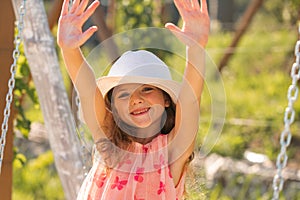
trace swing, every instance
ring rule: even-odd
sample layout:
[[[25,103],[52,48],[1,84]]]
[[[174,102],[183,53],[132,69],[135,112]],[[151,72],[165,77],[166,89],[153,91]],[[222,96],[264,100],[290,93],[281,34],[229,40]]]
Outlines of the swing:
[[[276,175],[274,176],[273,183],[273,200],[279,199],[279,194],[283,187],[284,181],[282,174],[282,171],[285,167],[287,163],[288,157],[286,151],[288,146],[290,145],[292,136],[291,134],[290,127],[291,125],[294,121],[295,115],[295,111],[293,107],[294,104],[298,97],[299,90],[297,84],[300,78],[300,39],[296,42],[295,48],[295,52],[296,60],[292,67],[290,75],[292,79],[292,83],[289,87],[287,93],[288,105],[285,110],[284,119],[284,129],[281,133],[280,141],[281,147],[280,153],[278,155],[276,163],[277,171]],[[298,29],[299,35],[300,33],[300,23]]]
[[[24,23],[25,7],[26,0],[23,0],[21,5],[20,6],[19,10],[20,14],[20,19],[16,25],[17,33],[17,34],[14,39],[15,47],[15,48],[12,55],[13,59],[13,62],[10,68],[11,76],[8,82],[8,92],[6,96],[6,105],[4,111],[4,116],[1,128],[0,149],[0,173],[1,175],[2,161],[3,163],[4,150],[6,142],[6,134],[8,130],[8,122],[10,115],[10,109],[13,98],[13,92],[15,85],[15,77],[17,66],[17,62],[20,55],[20,45],[22,41],[22,32],[24,27]]]
[[[287,96],[288,101],[288,105],[285,110],[284,119],[284,129],[281,133],[280,141],[281,149],[276,162],[277,172],[273,180],[273,200],[279,199],[279,195],[283,188],[284,180],[282,173],[283,170],[286,166],[288,158],[286,151],[291,142],[292,136],[290,129],[290,127],[294,121],[295,115],[294,104],[298,97],[299,90],[297,84],[300,78],[300,39],[296,42],[295,51],[296,60],[292,67],[291,72],[292,83],[288,89]],[[4,117],[1,128],[0,149],[0,175],[1,171],[2,165],[6,140],[6,136],[8,129],[8,120],[10,116],[10,107],[13,100],[13,92],[15,85],[15,77],[17,66],[17,61],[19,57],[20,53],[19,49],[22,41],[22,33],[24,26],[24,22],[25,8],[26,0],[23,0],[19,9],[20,10],[20,14],[18,22],[16,25],[17,33],[14,40],[15,48],[12,55],[13,57],[13,62],[10,68],[11,76],[8,82],[8,92],[6,96],[6,105],[4,111]],[[76,104],[79,105],[78,97],[76,100]],[[300,33],[300,23],[299,25],[299,35]]]

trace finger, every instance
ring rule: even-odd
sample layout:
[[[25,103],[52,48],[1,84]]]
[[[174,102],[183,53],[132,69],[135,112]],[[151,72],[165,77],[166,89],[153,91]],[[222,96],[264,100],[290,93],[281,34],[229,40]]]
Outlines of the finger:
[[[202,0],[201,3],[201,11],[206,14],[208,14],[208,9],[206,0]]]
[[[80,0],[74,0],[70,10],[70,13],[74,13],[78,6],[80,2]]]
[[[95,1],[87,8],[85,13],[83,15],[82,20],[85,22],[95,11],[100,4],[100,2],[96,0],[97,1]]]
[[[84,12],[84,11],[86,8],[89,1],[90,0],[82,0],[77,8],[75,12],[78,16],[79,15]]]
[[[63,3],[61,12],[61,16],[66,15],[68,13],[69,3],[70,0],[64,0]]]
[[[166,23],[165,25],[165,29],[166,28],[171,31],[171,32],[177,36],[180,32],[181,34],[181,29],[177,26],[172,23]]]
[[[191,10],[192,8],[192,2],[191,1],[193,0],[181,0],[183,9],[186,10]]]
[[[164,26],[172,32],[172,34],[174,34],[179,40],[180,41],[184,44],[188,46],[190,46],[194,44],[195,44],[194,40],[187,35],[183,32],[181,30],[179,27],[171,23],[168,23]]]
[[[97,26],[93,26],[89,28],[82,34],[82,36],[79,41],[79,44],[80,46],[84,44],[98,29]]]
[[[198,0],[191,0],[191,3],[194,9],[196,10],[200,10],[200,5]]]
[[[189,41],[188,43],[188,39],[180,29],[180,28],[175,25],[171,23],[167,23],[165,26],[166,28],[172,32],[172,35],[173,33],[175,37],[179,39],[179,41],[180,41],[184,44],[188,45]]]

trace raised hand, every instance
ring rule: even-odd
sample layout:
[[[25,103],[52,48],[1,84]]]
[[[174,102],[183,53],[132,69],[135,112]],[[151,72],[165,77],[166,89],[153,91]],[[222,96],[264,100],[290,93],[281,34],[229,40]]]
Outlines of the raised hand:
[[[201,0],[201,7],[199,4],[198,0],[173,0],[181,16],[183,21],[183,25],[181,29],[177,26],[171,23],[168,23],[164,26],[167,28],[174,34],[175,34],[178,39],[186,45],[190,46],[196,43],[200,44],[203,47],[205,47],[208,41],[208,37],[210,28],[210,21],[208,13],[206,0]]]
[[[86,31],[82,32],[82,26],[93,13],[100,4],[101,3],[97,0],[94,1],[87,7],[89,0],[75,0],[72,6],[69,11],[69,0],[64,0],[58,24],[57,41],[58,45],[63,49],[73,49],[78,48],[86,42],[92,35],[97,30],[96,26],[89,27]]]

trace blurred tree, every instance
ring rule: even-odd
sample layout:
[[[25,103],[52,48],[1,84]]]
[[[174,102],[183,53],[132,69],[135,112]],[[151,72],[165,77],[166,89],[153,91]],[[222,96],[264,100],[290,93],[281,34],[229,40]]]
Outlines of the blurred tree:
[[[180,16],[178,11],[175,5],[172,1],[165,1],[167,2],[162,2],[161,9],[160,14],[161,12],[161,23],[164,24],[168,22],[170,22],[176,25],[178,23]]]
[[[99,27],[100,30],[96,32],[97,36],[97,38],[101,41],[103,41],[109,38],[113,35],[113,25],[112,25],[114,18],[114,8],[115,6],[114,1],[104,1],[96,10],[94,14],[91,17],[92,22]],[[105,44],[106,44],[105,49],[109,57],[113,60],[114,60],[119,57],[119,54],[118,49],[116,45],[112,40],[108,40]]]
[[[226,31],[232,31],[234,28],[234,23],[235,5],[235,1],[233,0],[219,0],[218,3],[218,18],[220,21],[222,25],[222,29]]]
[[[291,1],[284,0],[286,1],[278,0],[274,0],[272,1],[266,1],[265,6],[264,4],[265,11],[273,15],[276,20],[281,23],[283,22],[287,22],[291,24],[295,24],[299,18],[300,5],[300,1],[298,0],[289,0]]]
[[[60,13],[61,8],[63,3],[63,0],[52,0],[51,4],[51,8],[49,9],[47,13],[49,26],[50,30],[52,30],[56,24],[57,24]]]
[[[121,17],[119,18],[121,23],[119,24],[121,29],[126,30],[128,30],[136,28],[147,27],[151,27],[154,25],[153,22],[154,5],[154,1],[146,0],[117,0],[117,9]]]
[[[234,53],[233,49],[237,46],[240,40],[243,36],[244,34],[247,30],[254,16],[263,3],[263,0],[253,0],[249,3],[248,7],[242,17],[237,28],[236,29],[234,37],[230,45],[226,50],[223,57],[220,62],[218,67],[220,72],[222,71],[222,70],[227,64],[230,58]]]

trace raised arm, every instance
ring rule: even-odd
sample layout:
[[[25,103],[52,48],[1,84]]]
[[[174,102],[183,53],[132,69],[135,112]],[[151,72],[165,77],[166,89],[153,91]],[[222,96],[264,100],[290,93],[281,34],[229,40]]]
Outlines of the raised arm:
[[[80,46],[84,44],[92,35],[97,29],[97,27],[93,26],[89,28],[84,32],[82,30],[83,25],[99,5],[99,1],[95,1],[87,7],[89,0],[75,0],[69,11],[69,0],[64,0],[58,24],[57,41],[62,53],[63,58],[69,75],[79,94],[84,119],[92,134],[94,141],[104,136],[102,134],[101,128],[106,112],[104,101],[102,95],[97,86],[93,70],[89,66],[81,52]]]
[[[174,165],[171,165],[171,170],[173,170],[175,174],[179,174],[188,158],[194,150],[195,140],[198,129],[200,102],[204,82],[205,66],[205,53],[204,49],[208,40],[210,22],[208,13],[206,0],[201,0],[201,7],[198,0],[174,0],[176,6],[183,20],[183,26],[180,28],[171,23],[167,23],[166,26],[178,39],[186,45],[187,53],[187,61],[181,89],[176,109],[176,120],[174,130],[171,135],[170,140],[169,150],[171,158],[174,162]]]
[[[208,13],[206,0],[201,0],[201,6],[199,5],[198,0],[174,0],[176,6],[181,16],[183,21],[183,25],[181,29],[173,24],[168,22],[165,26],[175,35],[176,35],[178,39],[186,45],[187,49],[187,59],[185,72],[184,76],[185,84],[189,83],[198,99],[200,104],[200,99],[202,91],[204,78],[205,68],[205,47],[208,41],[208,38],[210,26],[210,22]]]

